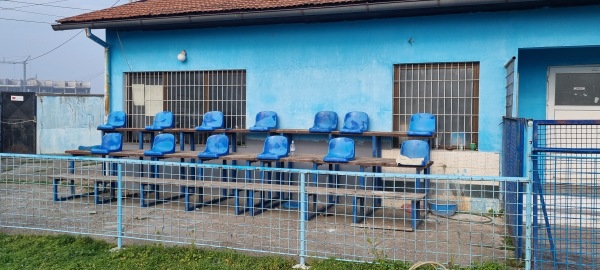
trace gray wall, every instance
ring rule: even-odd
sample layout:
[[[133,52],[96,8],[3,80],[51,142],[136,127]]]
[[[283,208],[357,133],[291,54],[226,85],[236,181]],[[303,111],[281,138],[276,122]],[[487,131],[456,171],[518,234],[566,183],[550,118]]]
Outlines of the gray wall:
[[[39,94],[37,100],[37,154],[64,154],[64,151],[70,149],[76,149],[81,145],[96,145],[101,143],[101,132],[97,130],[97,126],[104,122],[104,95],[67,95]]]

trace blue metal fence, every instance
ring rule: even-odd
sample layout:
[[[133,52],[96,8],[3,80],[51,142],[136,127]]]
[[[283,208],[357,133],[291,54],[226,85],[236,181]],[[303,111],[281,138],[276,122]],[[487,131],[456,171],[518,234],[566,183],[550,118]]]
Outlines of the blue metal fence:
[[[503,139],[502,164],[502,176],[517,177],[521,177],[525,176],[525,165],[526,159],[524,154],[525,150],[527,131],[526,126],[527,120],[523,118],[513,118],[505,117],[503,123]],[[524,221],[523,216],[525,187],[523,183],[515,182],[507,182],[503,187],[503,207],[506,217],[506,223],[509,228],[509,232],[515,247],[515,256],[518,258],[523,258],[524,252],[524,244],[523,240],[524,226]]]
[[[505,184],[514,182],[529,183],[525,177],[485,177],[481,176],[371,173],[343,171],[309,170],[178,162],[78,157],[0,154],[0,226],[1,230],[20,229],[99,236],[116,240],[118,246],[140,241],[196,245],[295,256],[302,265],[306,258],[334,258],[356,261],[370,261],[384,259],[412,262],[431,261],[467,266],[488,261],[505,262],[515,260],[513,247],[506,239],[513,236],[503,217],[486,213],[461,212],[445,215],[441,208],[436,215],[429,212],[428,197],[438,192],[432,189],[427,197],[405,187],[412,185],[393,184],[390,189],[382,190],[373,186],[382,182],[405,183],[428,179],[433,182],[454,182],[473,187]],[[463,203],[483,198],[461,197]],[[145,172],[150,168],[155,168],[152,175]],[[483,190],[468,193],[483,194]]]
[[[595,120],[579,121],[550,121],[534,121],[533,140],[534,214],[533,212],[534,263],[535,269],[598,269],[600,262],[600,193],[598,187],[600,183],[598,177],[600,170],[600,121]]]

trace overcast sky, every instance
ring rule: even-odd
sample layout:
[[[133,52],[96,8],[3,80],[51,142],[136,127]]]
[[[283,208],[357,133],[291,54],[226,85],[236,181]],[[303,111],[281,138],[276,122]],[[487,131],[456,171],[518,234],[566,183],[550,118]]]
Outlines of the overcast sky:
[[[103,93],[104,83],[104,51],[102,47],[85,36],[85,32],[78,30],[55,31],[50,27],[59,19],[110,7],[114,5],[122,5],[128,3],[128,0],[10,0],[0,0],[0,61],[22,62],[29,57],[34,60],[27,62],[27,77],[41,80],[70,81],[74,80],[91,82],[92,93]],[[23,79],[23,64],[0,64],[0,79]],[[93,33],[105,41],[104,30],[92,30]]]

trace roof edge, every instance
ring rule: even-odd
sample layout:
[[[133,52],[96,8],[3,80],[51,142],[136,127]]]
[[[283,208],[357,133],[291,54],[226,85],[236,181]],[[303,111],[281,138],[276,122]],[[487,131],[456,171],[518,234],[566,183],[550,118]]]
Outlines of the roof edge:
[[[354,19],[374,18],[387,13],[387,17],[398,16],[412,16],[430,14],[446,14],[479,11],[491,11],[534,8],[545,6],[571,6],[589,4],[590,1],[580,0],[495,0],[429,0],[427,1],[394,1],[339,5],[263,10],[210,13],[187,15],[180,15],[97,21],[52,24],[52,28],[56,31],[80,29],[88,28],[93,29],[137,29],[160,28],[176,28],[185,25],[186,28],[193,27],[206,27],[236,25],[248,25],[265,23],[302,22],[311,22]]]

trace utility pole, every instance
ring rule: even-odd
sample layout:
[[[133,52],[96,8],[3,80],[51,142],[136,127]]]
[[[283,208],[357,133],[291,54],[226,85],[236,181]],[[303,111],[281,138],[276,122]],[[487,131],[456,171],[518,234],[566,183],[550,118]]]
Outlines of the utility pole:
[[[27,77],[26,70],[26,66],[30,56],[29,56],[23,61],[6,61],[4,60],[0,61],[0,63],[7,64],[23,64],[23,80],[21,86],[21,91],[24,92],[26,91]]]

